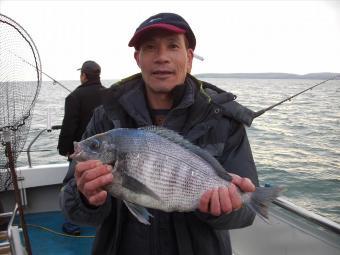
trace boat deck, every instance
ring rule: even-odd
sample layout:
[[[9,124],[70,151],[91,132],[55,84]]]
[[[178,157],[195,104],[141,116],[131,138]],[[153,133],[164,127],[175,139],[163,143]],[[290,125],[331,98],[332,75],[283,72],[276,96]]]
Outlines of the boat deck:
[[[280,197],[275,202],[269,210],[270,224],[256,218],[254,224],[248,228],[231,230],[231,237],[233,245],[233,254],[238,255],[244,255],[248,254],[257,255],[318,255],[322,254],[333,255],[340,255],[340,225],[327,219],[305,210]],[[63,234],[62,229],[64,218],[60,211],[58,196],[61,186],[61,182],[67,171],[67,165],[56,164],[19,169],[18,173],[21,180],[21,191],[23,195],[25,216],[33,255],[61,254],[65,255],[80,254],[84,255],[90,254],[95,232],[94,228],[88,227],[81,227],[82,236],[76,237]],[[17,208],[12,190],[0,192],[0,199],[3,203],[5,212],[16,212]],[[20,240],[19,230],[12,228],[17,237],[15,240]],[[24,253],[13,253],[19,255]]]
[[[95,233],[95,229],[91,227],[81,227],[81,236],[73,236],[67,235],[62,232],[62,225],[64,222],[64,217],[60,211],[56,211],[54,212],[49,212],[29,214],[25,215],[26,224],[27,224],[31,247],[32,247],[32,254],[37,255],[47,255],[62,254],[66,255],[80,254],[84,255],[91,254],[91,249]]]

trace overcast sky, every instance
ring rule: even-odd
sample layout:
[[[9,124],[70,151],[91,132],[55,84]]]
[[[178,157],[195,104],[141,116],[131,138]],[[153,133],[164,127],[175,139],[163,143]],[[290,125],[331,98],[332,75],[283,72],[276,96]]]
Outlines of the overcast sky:
[[[127,45],[137,26],[148,17],[159,12],[176,12],[185,18],[196,35],[197,45],[195,52],[205,58],[203,62],[195,60],[192,72],[196,74],[206,72],[287,72],[301,74],[313,72],[340,72],[340,1],[192,1],[28,1],[0,0],[0,12],[18,22],[32,37],[40,53],[43,71],[58,80],[79,80],[79,72],[75,71],[86,60],[96,60],[102,67],[102,79],[119,79],[139,71],[134,61],[133,54],[134,50]]]

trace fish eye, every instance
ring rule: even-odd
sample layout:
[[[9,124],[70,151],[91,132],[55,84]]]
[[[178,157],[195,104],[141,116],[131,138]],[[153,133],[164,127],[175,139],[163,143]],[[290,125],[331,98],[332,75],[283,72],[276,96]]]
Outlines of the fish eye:
[[[99,141],[95,139],[95,140],[92,141],[90,145],[90,149],[92,150],[96,150],[100,148],[100,142]]]

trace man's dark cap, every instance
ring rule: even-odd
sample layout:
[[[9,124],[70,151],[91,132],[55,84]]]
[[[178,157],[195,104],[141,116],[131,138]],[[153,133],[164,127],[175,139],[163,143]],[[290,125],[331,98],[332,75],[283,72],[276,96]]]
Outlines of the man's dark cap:
[[[80,68],[76,70],[80,70],[86,74],[93,75],[99,75],[101,72],[101,67],[94,61],[89,60],[84,62],[81,68]]]
[[[189,25],[182,17],[176,14],[172,13],[160,13],[150,17],[146,20],[140,24],[140,25],[136,30],[128,45],[128,46],[138,48],[140,45],[140,40],[143,35],[147,32],[151,30],[158,29],[162,29],[170,31],[176,33],[184,33],[189,43],[189,48],[194,50],[196,45],[196,38]]]

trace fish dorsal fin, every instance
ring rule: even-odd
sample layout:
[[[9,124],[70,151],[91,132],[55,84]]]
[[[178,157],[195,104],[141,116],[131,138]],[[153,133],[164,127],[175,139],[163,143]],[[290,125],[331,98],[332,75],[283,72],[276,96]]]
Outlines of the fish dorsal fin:
[[[139,129],[156,134],[170,141],[180,145],[186,148],[187,149],[193,150],[192,146],[193,147],[197,147],[200,149],[202,149],[193,144],[180,135],[174,131],[160,126],[156,126],[152,125],[153,126],[149,126],[138,128]]]
[[[193,144],[177,133],[176,132],[166,128],[157,126],[148,126],[144,127],[138,128],[147,132],[151,132],[156,134],[191,151],[211,165],[214,169],[217,175],[223,179],[229,181],[231,181],[232,178],[219,162],[208,152],[198,146],[197,146]]]

